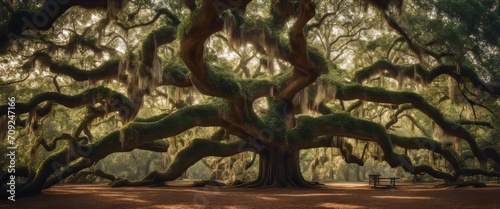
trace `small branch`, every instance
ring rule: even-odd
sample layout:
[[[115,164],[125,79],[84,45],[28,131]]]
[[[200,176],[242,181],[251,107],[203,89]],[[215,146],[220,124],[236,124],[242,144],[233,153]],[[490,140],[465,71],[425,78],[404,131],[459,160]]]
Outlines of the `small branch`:
[[[23,82],[30,76],[30,73],[28,73],[24,78],[18,81],[12,81],[5,83],[1,83],[0,86],[4,86],[13,84]]]
[[[491,123],[483,121],[474,121],[464,120],[460,120],[456,122],[462,125],[470,125],[485,126],[491,129],[495,129],[495,128]]]

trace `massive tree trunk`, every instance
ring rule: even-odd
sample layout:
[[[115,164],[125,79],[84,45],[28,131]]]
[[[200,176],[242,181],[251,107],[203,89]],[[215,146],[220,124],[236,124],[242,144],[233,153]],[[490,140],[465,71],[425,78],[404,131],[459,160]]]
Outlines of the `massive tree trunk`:
[[[259,163],[259,173],[257,179],[251,182],[245,183],[238,186],[247,187],[258,187],[277,186],[284,187],[288,186],[297,187],[310,187],[314,185],[304,179],[300,170],[299,155],[299,150],[284,151],[279,146],[267,146],[260,154]]]

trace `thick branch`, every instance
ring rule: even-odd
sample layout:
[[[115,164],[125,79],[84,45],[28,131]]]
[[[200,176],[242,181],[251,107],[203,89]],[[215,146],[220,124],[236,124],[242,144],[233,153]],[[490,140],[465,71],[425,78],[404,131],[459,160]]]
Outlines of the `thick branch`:
[[[143,180],[131,182],[126,180],[117,181],[113,183],[113,187],[126,186],[141,186],[162,183],[166,181],[173,181],[179,177],[191,166],[203,158],[211,156],[220,157],[228,157],[245,151],[249,146],[246,142],[240,141],[227,144],[207,139],[194,139],[190,144],[180,151],[177,154],[174,161],[170,165],[166,172],[162,173],[155,171],[147,175]]]
[[[434,121],[446,134],[466,140],[475,156],[477,157],[480,162],[484,162],[486,159],[485,153],[478,146],[473,135],[458,123],[454,123],[446,119],[439,109],[438,109],[426,102],[424,98],[416,93],[408,92],[392,92],[379,88],[365,87],[358,85],[347,86],[339,87],[337,91],[336,98],[342,100],[349,100],[360,99],[373,102],[395,104],[399,105],[402,104],[411,104]],[[496,161],[497,164],[500,164],[500,161]],[[495,156],[499,154],[491,154]]]
[[[96,87],[79,94],[71,96],[53,92],[42,93],[33,97],[29,102],[25,103],[17,103],[16,107],[13,111],[18,115],[29,112],[39,105],[41,103],[47,101],[51,101],[69,108],[74,108],[86,105],[98,103],[102,103],[109,107],[109,111],[128,111],[128,113],[132,113],[135,112],[135,105],[126,97],[120,93],[109,89],[104,87]],[[1,105],[0,115],[7,115],[7,105]],[[129,117],[130,118],[136,115],[130,114]]]
[[[356,72],[355,74],[354,81],[360,83],[364,82],[375,76],[380,75],[396,79],[401,83],[403,78],[410,79],[421,84],[426,85],[432,82],[441,75],[448,75],[453,78],[458,82],[461,82],[461,78],[466,78],[478,89],[496,95],[500,95],[500,91],[492,84],[487,84],[482,81],[474,71],[473,69],[464,66],[448,65],[439,65],[434,67],[428,71],[426,70],[419,64],[407,66],[403,66],[395,65],[388,61],[384,60],[379,60],[373,64]]]
[[[324,140],[312,140],[318,136],[331,135],[349,137],[362,140],[373,141],[379,144],[384,154],[384,160],[392,167],[402,166],[407,171],[414,174],[415,173],[425,172],[437,178],[446,179],[453,179],[454,177],[447,173],[437,171],[428,166],[413,166],[410,159],[407,156],[394,153],[394,148],[390,137],[387,133],[384,127],[376,123],[351,117],[348,113],[344,113],[327,115],[314,118],[307,116],[300,117],[297,122],[297,126],[288,132],[288,136],[290,147],[298,149],[305,147],[309,147],[320,146],[325,144]]]
[[[145,146],[157,148],[160,142],[154,142],[158,139],[170,137],[181,133],[186,130],[196,126],[223,126],[224,122],[219,117],[219,108],[213,105],[203,105],[184,108],[153,122],[132,122],[128,124],[119,131],[115,131],[109,134],[102,139],[92,144],[82,145],[78,144],[77,149],[63,149],[49,156],[40,166],[37,170],[36,176],[27,186],[17,189],[15,194],[21,196],[39,192],[43,189],[55,184],[68,176],[81,170],[102,159],[112,153],[129,151],[135,148],[145,148]],[[58,172],[57,176],[47,181],[48,177],[52,175],[54,172]],[[162,145],[161,151],[167,146]],[[154,144],[145,145],[152,141]],[[7,193],[1,193],[3,197]]]

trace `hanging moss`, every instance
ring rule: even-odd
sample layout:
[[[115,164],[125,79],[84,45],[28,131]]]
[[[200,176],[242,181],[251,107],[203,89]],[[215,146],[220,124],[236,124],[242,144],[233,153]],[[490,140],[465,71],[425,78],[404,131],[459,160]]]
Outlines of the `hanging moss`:
[[[147,36],[142,45],[142,54],[147,53],[151,50],[156,50],[156,48],[158,44],[158,42],[170,42],[176,39],[176,37],[180,37],[178,35],[179,28],[176,32],[176,28],[169,26],[164,26],[154,31]]]
[[[300,116],[297,120],[297,124],[295,128],[291,129],[288,133],[289,142],[300,147],[300,144],[305,144],[316,136],[321,135],[333,135],[337,134],[341,135],[348,134],[356,134],[360,139],[374,140],[378,140],[386,150],[392,150],[392,146],[386,132],[385,128],[379,124],[373,122],[352,117],[349,113],[336,113],[334,114],[326,115],[314,118],[309,116]]]

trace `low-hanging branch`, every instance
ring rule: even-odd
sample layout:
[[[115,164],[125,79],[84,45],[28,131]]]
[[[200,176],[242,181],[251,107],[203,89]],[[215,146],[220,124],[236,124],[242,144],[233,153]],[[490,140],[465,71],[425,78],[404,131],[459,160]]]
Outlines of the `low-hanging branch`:
[[[355,118],[346,113],[339,113],[337,114],[325,115],[314,118],[309,116],[298,117],[297,126],[288,132],[289,146],[294,149],[317,147],[326,147],[331,146],[331,141],[324,138],[314,139],[317,137],[327,135],[333,135],[353,138],[361,140],[372,141],[376,142],[381,148],[384,154],[383,159],[392,167],[402,166],[404,170],[413,174],[424,172],[441,179],[455,179],[451,174],[438,171],[429,166],[424,165],[418,166],[413,166],[408,156],[395,153],[392,141],[390,137],[387,133],[384,127],[379,124],[373,122]]]
[[[228,157],[245,151],[250,147],[248,143],[244,141],[239,141],[231,143],[222,143],[208,139],[198,139],[193,140],[190,144],[177,153],[174,160],[165,172],[154,171],[150,173],[143,179],[138,181],[120,180],[113,182],[112,187],[131,186],[139,186],[161,184],[167,181],[172,181],[178,178],[191,166],[203,158],[211,156],[216,157]]]
[[[369,87],[358,85],[347,85],[343,86],[337,86],[336,97],[341,100],[349,100],[360,99],[366,101],[381,103],[386,103],[399,105],[402,104],[412,104],[414,108],[419,110],[433,120],[446,134],[466,140],[475,156],[480,162],[485,162],[488,157],[484,151],[486,151],[479,148],[474,136],[462,126],[460,124],[452,122],[446,119],[440,110],[426,102],[422,96],[412,92],[396,92],[390,91],[380,88]],[[500,155],[494,150],[487,154],[498,164],[500,164]]]
[[[75,179],[81,179],[87,176],[96,176],[105,179],[109,180],[112,182],[116,180],[117,178],[113,175],[105,172],[102,170],[98,169],[93,171],[85,170],[81,171],[73,175]]]
[[[453,181],[457,179],[459,175],[463,174],[462,170],[462,166],[456,158],[457,154],[449,150],[442,147],[441,143],[436,141],[429,138],[421,137],[404,137],[393,134],[389,134],[391,140],[394,145],[407,149],[426,149],[439,154],[445,158],[450,164],[454,169],[456,173],[454,179],[447,179]]]
[[[489,177],[500,177],[500,172],[492,171],[488,171],[481,169],[473,169],[463,168],[463,164],[460,163],[457,159],[457,154],[450,150],[443,148],[440,142],[427,138],[421,137],[404,137],[392,134],[389,134],[394,145],[407,149],[426,149],[439,154],[445,158],[455,170],[454,179],[446,179],[451,181],[455,181],[461,176],[466,176],[483,175]],[[485,152],[487,152],[487,148]]]
[[[345,141],[345,140],[340,143],[334,143],[337,138],[339,137],[329,136],[322,136],[313,140],[314,142],[309,144],[305,146],[301,146],[300,149],[305,149],[321,147],[329,147],[338,148],[344,159],[346,163],[353,163],[362,166],[365,164],[364,159],[364,154],[360,157],[359,157],[353,154],[353,147],[350,143]]]
[[[222,126],[227,125],[224,121],[220,119],[220,109],[215,105],[198,105],[184,108],[164,117],[153,122],[130,122],[119,131],[112,132],[100,140],[93,143],[84,145],[80,144],[73,150],[65,148],[53,153],[38,167],[36,176],[33,180],[25,186],[16,190],[16,195],[21,196],[39,192],[43,189],[51,186],[70,175],[90,166],[94,163],[115,152],[126,152],[137,148],[163,151],[168,150],[168,145],[162,140],[157,140],[177,135],[196,126]],[[56,177],[49,178],[54,172],[58,172]],[[3,191],[0,195],[5,197],[7,194]],[[57,169],[53,168],[57,165]]]

